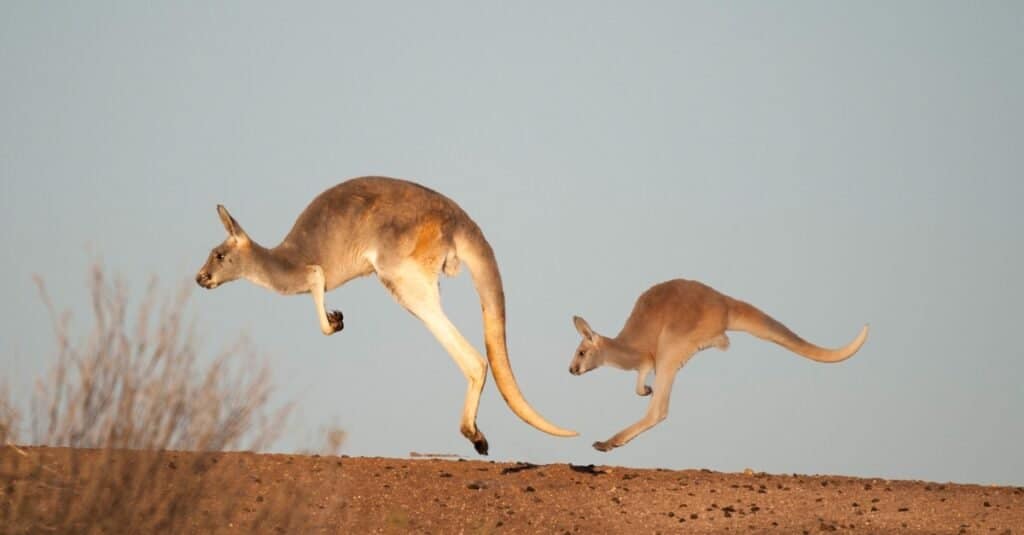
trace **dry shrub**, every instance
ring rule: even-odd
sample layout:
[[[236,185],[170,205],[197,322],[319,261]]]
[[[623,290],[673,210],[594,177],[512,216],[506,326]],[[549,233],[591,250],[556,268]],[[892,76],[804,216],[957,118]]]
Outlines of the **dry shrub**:
[[[20,413],[15,405],[11,401],[11,397],[6,384],[0,384],[0,447],[13,440],[20,424]]]
[[[59,447],[18,447],[19,414],[24,414],[4,390],[0,395],[0,533],[113,533],[208,532],[228,525],[248,531],[278,528],[289,532],[302,531],[301,520],[291,513],[302,494],[296,489],[280,489],[278,503],[262,503],[258,511],[249,509],[251,482],[234,471],[217,469],[224,450],[261,449],[269,446],[287,418],[287,407],[273,411],[267,406],[271,388],[268,368],[258,363],[244,338],[211,359],[202,357],[193,321],[186,320],[187,286],[169,297],[161,297],[155,282],[150,284],[138,306],[132,308],[124,284],[106,276],[101,268],[93,267],[90,285],[92,327],[84,338],[73,337],[69,313],[58,313],[39,280],[40,293],[52,317],[57,351],[51,369],[37,383],[29,405],[31,444]],[[181,455],[183,450],[202,454]],[[248,513],[238,520],[241,509]]]

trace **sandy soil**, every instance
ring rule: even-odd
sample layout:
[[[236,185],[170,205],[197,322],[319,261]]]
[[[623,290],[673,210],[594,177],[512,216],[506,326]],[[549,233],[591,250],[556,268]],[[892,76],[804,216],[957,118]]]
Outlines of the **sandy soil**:
[[[599,466],[509,464],[469,460],[367,458],[236,453],[206,454],[196,465],[237,488],[225,494],[217,485],[202,489],[198,508],[186,514],[201,515],[215,509],[225,515],[215,531],[233,533],[288,531],[258,509],[279,506],[284,496],[293,498],[288,506],[310,531],[337,533],[811,533],[834,531],[869,533],[1024,533],[1024,488],[824,476],[721,473],[704,470],[668,471]],[[54,448],[24,448],[33,462],[57,473],[68,470],[70,455],[78,455],[79,462],[100,458],[100,452]],[[20,492],[47,492],[31,489],[30,472],[11,468],[12,452],[0,450],[0,504]],[[174,471],[195,464],[197,454],[174,452],[161,461],[161,470]]]

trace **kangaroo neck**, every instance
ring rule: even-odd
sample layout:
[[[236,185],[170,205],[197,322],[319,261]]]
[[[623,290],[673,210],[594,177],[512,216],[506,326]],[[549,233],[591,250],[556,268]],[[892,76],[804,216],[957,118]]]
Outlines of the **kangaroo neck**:
[[[251,246],[252,260],[252,270],[246,278],[255,284],[259,285],[282,294],[294,294],[308,291],[307,272],[305,264],[292,256],[288,248],[278,247],[270,249],[261,246],[253,242]]]
[[[648,356],[644,353],[633,348],[617,338],[612,338],[602,337],[603,352],[605,357],[604,360],[606,364],[625,370],[631,370],[640,368]]]

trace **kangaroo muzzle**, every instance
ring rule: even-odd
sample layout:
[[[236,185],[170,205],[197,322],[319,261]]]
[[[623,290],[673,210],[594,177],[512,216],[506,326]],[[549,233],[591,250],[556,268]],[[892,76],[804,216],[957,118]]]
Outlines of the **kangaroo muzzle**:
[[[575,376],[580,376],[598,367],[592,363],[588,363],[584,361],[572,363],[569,367],[569,373]]]
[[[197,274],[195,279],[198,285],[206,289],[212,289],[217,287],[218,283],[214,282],[210,274],[204,271],[201,271]]]

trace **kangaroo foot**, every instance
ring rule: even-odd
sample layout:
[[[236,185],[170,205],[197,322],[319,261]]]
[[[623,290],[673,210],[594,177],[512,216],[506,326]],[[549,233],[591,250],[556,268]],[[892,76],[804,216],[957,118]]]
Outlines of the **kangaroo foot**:
[[[467,439],[471,441],[477,453],[481,455],[488,455],[489,447],[488,443],[483,433],[477,428],[472,429],[462,428],[462,433]]]
[[[592,446],[597,450],[602,452],[606,452],[617,447],[614,445],[610,442],[602,441],[597,441],[599,442],[594,442]]]
[[[489,447],[488,443],[485,437],[481,433],[477,440],[473,440],[473,445],[477,453],[484,456],[488,456]]]

